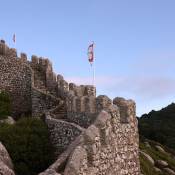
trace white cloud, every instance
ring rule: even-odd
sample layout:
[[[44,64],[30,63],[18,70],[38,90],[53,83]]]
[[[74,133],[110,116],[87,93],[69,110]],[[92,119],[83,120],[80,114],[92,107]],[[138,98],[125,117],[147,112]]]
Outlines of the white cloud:
[[[147,77],[135,76],[127,77],[103,76],[99,76],[98,78],[97,76],[95,81],[97,87],[103,88],[110,91],[116,92],[116,96],[118,91],[119,92],[126,92],[129,94],[134,94],[134,96],[138,96],[141,98],[148,99],[160,98],[165,97],[174,93],[175,89],[175,79],[167,77]],[[64,78],[69,82],[73,82],[79,85],[84,84],[92,84],[92,78],[90,77],[66,77],[68,78]]]
[[[117,96],[121,96],[125,98],[131,98],[135,100],[138,104],[136,105],[139,107],[138,112],[139,116],[142,113],[149,112],[148,109],[151,110],[157,108],[157,106],[163,107],[164,104],[163,101],[167,101],[170,97],[172,99],[174,95],[175,87],[175,79],[167,77],[161,77],[153,76],[155,77],[147,76],[148,77],[141,76],[137,75],[139,76],[124,77],[110,76],[104,76],[96,77],[97,94],[100,90],[100,93],[108,95],[112,98],[116,97]],[[73,82],[80,85],[81,84],[91,84],[93,78],[89,77],[67,77],[66,80],[70,81],[68,82]],[[152,104],[154,105],[149,105]]]
[[[122,77],[105,76],[99,76],[95,77],[95,84],[98,86],[114,86],[114,85],[119,83],[124,80],[123,79]],[[85,85],[89,84],[93,84],[93,78],[91,77],[83,77],[79,76],[79,77],[74,76],[72,77],[65,77],[65,81],[66,80],[69,82],[73,82],[78,85],[87,84]]]

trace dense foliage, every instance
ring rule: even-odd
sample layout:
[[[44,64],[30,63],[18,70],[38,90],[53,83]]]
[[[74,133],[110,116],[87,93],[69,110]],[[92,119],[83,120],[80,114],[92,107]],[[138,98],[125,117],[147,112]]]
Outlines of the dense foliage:
[[[8,94],[4,91],[0,92],[0,119],[4,119],[7,118],[8,114],[9,116],[11,112],[10,105],[11,107],[10,103],[10,99]]]
[[[7,149],[11,157],[14,164],[15,170],[17,175],[33,175],[37,174],[45,169],[52,163],[54,155],[53,152],[54,152],[50,142],[49,141],[49,134],[46,126],[42,120],[31,118],[23,118],[13,125],[1,124],[0,127],[0,139]]]
[[[163,109],[159,111],[151,111],[150,113],[146,114],[145,114],[140,118],[138,119],[139,123],[139,133],[145,137],[149,139],[157,141],[162,144],[174,149],[175,151],[175,105],[173,102],[172,104]]]

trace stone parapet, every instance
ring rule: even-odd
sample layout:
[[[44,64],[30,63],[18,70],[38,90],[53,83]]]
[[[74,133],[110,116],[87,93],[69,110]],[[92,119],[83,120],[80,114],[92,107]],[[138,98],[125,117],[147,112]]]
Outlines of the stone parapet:
[[[32,72],[30,68],[27,64],[23,64],[19,59],[14,58],[10,59],[9,57],[2,55],[0,55],[0,89],[8,92],[11,98],[12,104],[12,113],[13,117],[18,118],[22,115],[25,114],[29,115],[31,112],[31,94],[32,76]]]
[[[107,174],[113,175],[115,174],[126,175],[130,174],[135,175],[140,175],[139,159],[138,154],[139,145],[138,140],[138,135],[137,130],[133,129],[132,125],[121,123],[120,120],[120,115],[119,108],[115,105],[110,107],[110,113],[105,111],[101,111],[93,124],[89,126],[85,132],[83,133],[84,141],[81,145],[78,145],[72,153],[67,163],[64,171],[64,175],[76,175],[80,174],[89,175],[109,175]],[[137,128],[137,125],[134,127]],[[131,113],[128,115],[132,115]]]
[[[47,125],[50,132],[50,138],[52,143],[56,149],[56,155],[60,155],[60,153],[61,153],[66,150],[66,149],[75,139],[77,137],[85,130],[79,126],[79,125],[72,123],[57,119],[54,119],[50,117],[47,115],[45,121],[45,122]]]

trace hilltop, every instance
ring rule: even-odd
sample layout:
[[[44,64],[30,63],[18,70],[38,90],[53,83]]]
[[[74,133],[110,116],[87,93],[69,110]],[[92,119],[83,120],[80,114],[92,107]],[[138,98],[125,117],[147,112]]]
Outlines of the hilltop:
[[[165,107],[158,111],[153,110],[147,114],[142,115],[138,120],[139,127],[140,141],[140,156],[141,170],[143,174],[156,175],[175,175],[175,103],[173,103]]]
[[[139,133],[146,138],[156,141],[166,146],[175,150],[175,103],[173,103],[162,109],[158,111],[155,111],[153,110],[147,114],[142,115],[139,119],[138,117],[139,125]]]

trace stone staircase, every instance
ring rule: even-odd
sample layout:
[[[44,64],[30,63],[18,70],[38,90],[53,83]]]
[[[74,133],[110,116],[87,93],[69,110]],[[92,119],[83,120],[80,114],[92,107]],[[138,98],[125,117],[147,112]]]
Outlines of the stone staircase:
[[[56,106],[52,108],[49,110],[48,111],[48,112],[52,118],[56,119],[60,119],[65,120],[67,119],[67,108],[64,100],[60,97],[58,97],[50,92],[47,88],[43,86],[44,87],[40,86],[38,89],[38,87],[34,87],[32,88],[47,96],[51,96],[50,97],[55,99],[57,101]]]
[[[53,113],[53,118],[58,119],[66,119],[67,117],[67,111],[65,103],[62,101],[62,104],[57,106],[53,112],[52,115]]]

